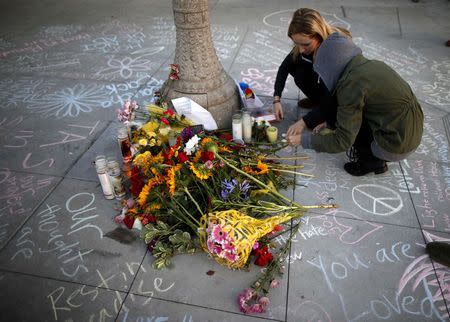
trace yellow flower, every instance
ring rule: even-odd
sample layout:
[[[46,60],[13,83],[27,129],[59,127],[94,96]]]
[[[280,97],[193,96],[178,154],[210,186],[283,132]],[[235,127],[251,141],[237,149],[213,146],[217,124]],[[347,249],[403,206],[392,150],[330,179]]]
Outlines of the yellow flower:
[[[157,203],[153,203],[149,205],[145,208],[145,213],[151,213],[153,211],[158,210],[162,208],[162,205]]]
[[[210,177],[212,176],[212,172],[211,172],[206,168],[202,165],[201,165],[197,168],[194,163],[191,162],[190,164],[190,168],[196,176],[198,178],[202,180],[206,180]]]
[[[148,142],[147,143],[147,139],[143,138],[141,139],[139,139],[138,143],[140,144],[138,145],[145,146],[146,146]]]
[[[138,197],[138,204],[142,207],[144,206],[147,200],[148,196],[150,192],[151,187],[151,183],[150,182],[146,184],[141,191]]]
[[[145,152],[141,154],[139,154],[134,158],[133,163],[133,164],[141,169],[145,172],[147,172],[150,165],[149,161],[151,157],[152,157],[150,152],[148,151]]]
[[[267,164],[264,163],[260,160],[258,160],[258,163],[256,167],[260,170],[258,174],[264,174],[268,173],[269,169]]]
[[[226,146],[219,146],[218,150],[220,154],[221,153],[227,152],[228,153],[233,151],[228,147]]]
[[[156,156],[151,156],[148,161],[149,163],[153,165],[157,164],[161,164],[164,160],[164,158],[161,153],[160,151]]]
[[[242,169],[249,174],[260,175],[268,173],[269,169],[267,165],[260,160],[258,160],[256,167],[258,170],[259,171],[253,170],[251,166],[246,166]]]
[[[201,156],[201,151],[199,150],[197,150],[195,155],[192,161],[195,163],[196,163],[200,160]]]
[[[151,136],[155,136],[156,135],[155,132],[159,125],[158,122],[152,121],[150,121],[142,126],[142,129],[145,131],[147,135]],[[154,135],[151,135],[152,134]]]
[[[206,144],[210,142],[213,142],[213,139],[209,137],[206,137],[202,139],[200,143],[202,147],[205,147]]]
[[[167,136],[171,130],[170,126],[166,126],[168,127],[163,127],[159,129],[159,133],[163,136]]]
[[[144,206],[147,201],[148,196],[152,188],[164,182],[164,181],[159,173],[155,173],[154,171],[155,177],[149,179],[147,183],[143,188],[140,193],[138,197],[138,204],[142,207]]]
[[[169,189],[169,191],[172,196],[175,194],[176,184],[175,177],[178,171],[181,169],[182,165],[180,164],[170,168],[167,172],[167,174],[166,183]]]

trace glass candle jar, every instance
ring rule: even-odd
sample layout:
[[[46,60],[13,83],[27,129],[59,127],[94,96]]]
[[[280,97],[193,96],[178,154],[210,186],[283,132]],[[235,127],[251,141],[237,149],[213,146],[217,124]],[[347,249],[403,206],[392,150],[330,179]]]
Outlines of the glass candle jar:
[[[269,143],[275,143],[277,141],[278,135],[278,130],[277,128],[273,126],[270,126],[266,128],[266,135]]]
[[[118,131],[118,141],[121,151],[123,159],[123,160],[126,164],[132,160],[131,143],[128,135],[128,131],[126,127],[120,127]]]
[[[96,157],[95,162],[95,167],[102,189],[103,193],[106,199],[114,199],[114,197],[113,188],[111,183],[110,178],[107,172],[107,164],[105,156],[101,155]]]
[[[241,114],[234,114],[232,118],[232,130],[233,140],[236,141],[241,141],[242,139],[242,118]]]
[[[107,164],[108,172],[110,179],[114,192],[116,199],[120,200],[124,197],[126,193],[125,189],[123,185],[120,166],[118,161],[114,160],[108,160]]]
[[[242,112],[242,130],[243,138],[244,142],[248,143],[251,142],[252,136],[252,130],[253,122],[252,117],[249,111],[246,111]]]

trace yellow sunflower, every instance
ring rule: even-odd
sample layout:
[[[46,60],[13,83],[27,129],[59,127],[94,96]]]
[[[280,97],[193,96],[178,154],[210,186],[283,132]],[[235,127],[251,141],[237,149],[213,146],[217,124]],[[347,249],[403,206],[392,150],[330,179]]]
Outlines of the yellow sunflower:
[[[176,166],[170,168],[167,172],[167,174],[166,183],[169,189],[169,191],[172,196],[175,194],[176,184],[175,177],[177,172],[181,169],[182,165],[181,164],[177,164]]]
[[[151,187],[150,182],[143,187],[138,197],[138,204],[142,207],[144,206],[146,202],[151,189]]]
[[[197,168],[195,164],[191,162],[189,167],[196,176],[198,178],[202,180],[206,180],[210,177],[212,176],[212,172],[202,165],[199,165]]]
[[[263,163],[260,159],[255,167],[259,170],[255,170],[250,166],[246,166],[242,169],[246,172],[253,175],[260,175],[268,173],[269,169],[267,164]]]
[[[213,142],[213,139],[209,137],[206,137],[202,139],[200,143],[201,146],[204,147],[205,147],[206,144],[210,142]]]
[[[197,150],[197,152],[196,152],[194,157],[192,161],[195,163],[196,163],[200,160],[201,156],[201,152],[203,151]]]

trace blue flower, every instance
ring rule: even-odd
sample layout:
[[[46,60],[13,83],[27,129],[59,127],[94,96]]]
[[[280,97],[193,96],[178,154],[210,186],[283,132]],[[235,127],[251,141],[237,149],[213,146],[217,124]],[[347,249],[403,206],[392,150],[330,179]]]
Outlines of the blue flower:
[[[224,179],[221,184],[222,187],[221,196],[223,200],[228,200],[230,195],[233,191],[235,187],[234,181],[235,182],[237,183],[237,180],[233,179],[234,180],[230,180]]]
[[[249,188],[250,190],[250,185],[247,180],[243,180],[239,186],[240,193],[242,194],[244,199],[248,199],[249,198],[248,194]]]

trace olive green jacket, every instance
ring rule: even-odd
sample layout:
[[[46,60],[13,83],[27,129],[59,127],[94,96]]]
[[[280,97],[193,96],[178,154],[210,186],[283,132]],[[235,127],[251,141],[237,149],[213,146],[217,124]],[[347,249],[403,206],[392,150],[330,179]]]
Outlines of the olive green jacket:
[[[305,133],[306,137],[302,138],[302,144],[304,148],[311,148],[319,152],[336,153],[346,151],[352,146],[359,131],[363,118],[366,119],[373,133],[375,141],[386,151],[397,154],[407,153],[417,148],[421,141],[423,129],[423,113],[421,107],[407,82],[400,77],[396,72],[383,62],[367,59],[360,54],[352,58],[345,67],[336,84],[335,91],[338,103],[336,129],[328,134],[324,135],[312,135]]]

